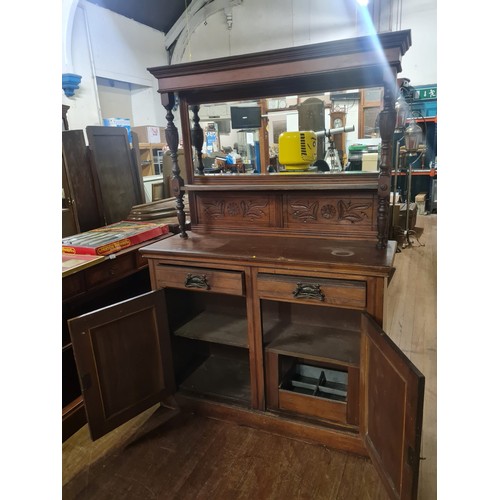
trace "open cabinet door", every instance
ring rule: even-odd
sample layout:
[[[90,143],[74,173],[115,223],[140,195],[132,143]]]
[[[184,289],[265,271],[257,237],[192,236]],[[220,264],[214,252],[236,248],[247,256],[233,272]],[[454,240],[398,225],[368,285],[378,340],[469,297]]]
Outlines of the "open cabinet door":
[[[366,447],[391,497],[397,499],[415,500],[417,496],[425,378],[419,371],[370,316],[363,314],[361,329],[361,380],[360,431]]]
[[[163,290],[157,290],[72,319],[68,322],[91,438],[95,440],[157,403],[165,400],[175,389],[171,350],[168,327],[165,299]]]

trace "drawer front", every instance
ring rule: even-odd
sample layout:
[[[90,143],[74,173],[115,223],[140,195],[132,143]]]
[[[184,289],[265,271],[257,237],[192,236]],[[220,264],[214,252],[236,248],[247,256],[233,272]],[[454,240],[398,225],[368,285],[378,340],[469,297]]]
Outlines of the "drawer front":
[[[324,400],[316,397],[304,394],[299,395],[283,389],[279,389],[279,409],[292,412],[298,414],[326,420],[344,423],[348,423],[347,414],[347,403]]]
[[[168,264],[157,263],[155,267],[155,274],[158,287],[168,287],[194,290],[199,291],[221,293],[241,296],[245,295],[243,273],[236,271],[214,270],[215,269],[168,265]]]
[[[285,376],[278,390],[278,409],[289,411],[297,414],[352,425],[359,425],[359,367],[349,367],[347,372],[339,371],[333,366],[329,369],[303,365],[303,369],[297,377],[296,366]]]
[[[141,269],[148,266],[148,259],[140,252],[135,252],[135,265],[137,269]]]
[[[85,284],[84,279],[82,273],[76,273],[66,277],[62,279],[62,300],[68,299],[85,291]]]
[[[266,298],[315,303],[323,303],[328,305],[364,309],[366,306],[366,282],[360,281],[293,276],[275,275],[262,273],[258,275],[258,282],[257,286],[260,297]]]
[[[111,280],[118,279],[131,273],[137,270],[135,257],[133,253],[129,253],[118,257],[114,259],[108,259],[100,265],[86,270],[86,279],[87,287],[91,288],[107,282]]]

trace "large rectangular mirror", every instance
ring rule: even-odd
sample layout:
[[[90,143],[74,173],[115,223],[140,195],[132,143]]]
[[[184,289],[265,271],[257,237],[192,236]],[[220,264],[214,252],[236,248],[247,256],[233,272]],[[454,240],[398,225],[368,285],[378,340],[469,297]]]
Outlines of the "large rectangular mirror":
[[[197,113],[203,134],[202,167],[199,163],[197,152],[193,150],[194,176],[254,175],[329,174],[355,174],[378,171],[381,141],[378,126],[378,114],[382,109],[383,91],[380,87],[366,90],[353,90],[275,97],[253,100],[220,102],[199,105]],[[367,91],[372,96],[377,96],[377,100],[371,99],[370,107],[364,106]],[[193,110],[190,110],[190,121],[193,128]]]

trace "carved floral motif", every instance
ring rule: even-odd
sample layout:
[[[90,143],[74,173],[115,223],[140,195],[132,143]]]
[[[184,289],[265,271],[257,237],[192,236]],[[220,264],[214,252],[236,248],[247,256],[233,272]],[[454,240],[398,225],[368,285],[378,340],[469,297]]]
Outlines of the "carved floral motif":
[[[307,202],[291,202],[292,216],[299,219],[304,222],[308,220],[317,220],[317,213],[319,205],[319,202],[316,201],[311,203]]]
[[[321,209],[321,214],[323,218],[329,219],[334,217],[336,213],[336,211],[335,207],[331,204],[325,204]]]
[[[220,219],[226,217],[233,217],[240,216],[251,219],[251,220],[263,218],[267,216],[265,209],[268,205],[268,201],[260,200],[259,201],[251,200],[231,201],[219,200],[215,201],[203,202],[202,205],[204,214],[209,218],[214,219]]]
[[[237,202],[229,202],[227,205],[227,214],[230,216],[236,216],[240,214],[240,208]]]
[[[207,202],[203,203],[203,208],[204,212],[209,218],[216,219],[224,217],[225,205],[224,201],[216,201],[212,202]]]
[[[259,202],[246,200],[242,200],[241,203],[242,213],[244,217],[248,217],[252,219],[257,218],[261,218],[266,215],[263,209],[267,207],[268,203],[267,201],[263,202]]]
[[[363,220],[368,218],[366,211],[371,208],[371,204],[354,204],[349,201],[347,203],[340,199],[337,205],[338,209],[338,220],[347,220],[352,223],[359,222]]]
[[[325,219],[334,219],[338,221],[348,221],[352,223],[357,223],[370,218],[367,212],[372,208],[372,203],[353,203],[350,201],[338,200],[335,207],[332,203],[322,205],[319,209],[319,202],[315,201],[311,202],[297,201],[290,203],[292,218],[298,219],[302,222],[306,222],[312,220],[316,221],[320,218]]]

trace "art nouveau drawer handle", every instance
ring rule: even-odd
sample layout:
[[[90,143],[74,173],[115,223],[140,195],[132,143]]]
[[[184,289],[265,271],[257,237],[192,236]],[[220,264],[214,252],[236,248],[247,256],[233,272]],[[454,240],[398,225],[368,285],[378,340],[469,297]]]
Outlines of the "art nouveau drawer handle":
[[[185,280],[185,287],[190,288],[199,288],[209,290],[210,286],[206,275],[195,275],[188,273]]]
[[[314,284],[304,283],[298,282],[295,290],[292,295],[296,298],[318,299],[316,300],[324,301],[325,296],[322,292],[319,284]]]

